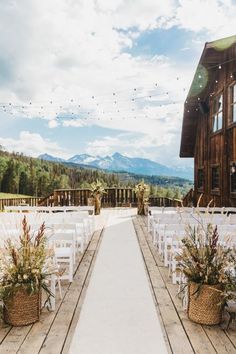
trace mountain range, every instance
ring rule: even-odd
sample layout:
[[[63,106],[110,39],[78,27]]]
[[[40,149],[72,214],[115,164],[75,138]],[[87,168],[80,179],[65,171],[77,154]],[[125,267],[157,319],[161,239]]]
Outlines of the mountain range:
[[[45,160],[50,161],[65,163],[71,163],[76,164],[80,166],[86,167],[90,167],[117,172],[126,172],[145,175],[152,176],[152,175],[163,176],[172,176],[190,179],[193,180],[193,168],[175,168],[166,166],[148,159],[142,158],[135,158],[127,157],[117,152],[112,155],[103,157],[99,156],[94,156],[87,154],[81,154],[75,155],[67,160],[60,158],[47,154],[41,154],[38,158]]]

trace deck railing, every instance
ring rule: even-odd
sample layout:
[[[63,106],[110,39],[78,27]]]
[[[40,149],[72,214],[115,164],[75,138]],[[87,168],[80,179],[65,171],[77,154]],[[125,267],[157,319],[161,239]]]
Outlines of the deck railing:
[[[62,206],[79,205],[87,205],[90,203],[91,193],[90,189],[72,189],[68,190],[64,189],[56,190],[55,189],[54,193],[47,198],[43,199],[40,203],[40,205]],[[106,188],[105,193],[102,198],[102,207],[115,207],[128,206],[137,207],[137,198],[135,193],[132,188]],[[181,202],[179,200],[168,198],[163,197],[149,196],[149,204],[152,206],[180,206]]]
[[[194,206],[195,205],[194,200],[194,191],[192,187],[184,197],[183,200],[183,205],[186,207]]]
[[[0,199],[0,210],[4,210],[4,206],[15,206],[23,204],[26,204],[30,206],[82,206],[89,205],[91,201],[91,191],[88,189],[62,189],[58,190],[55,190],[52,194],[45,198],[38,198],[34,197],[26,198]],[[137,199],[134,190],[131,188],[105,188],[106,193],[102,196],[102,207],[125,207],[123,206],[136,207],[137,205]],[[176,207],[181,205],[181,202],[179,200],[168,198],[163,197],[149,196],[149,206],[157,206]]]
[[[0,199],[0,210],[3,210],[5,206],[13,206],[26,205],[24,204],[31,206],[38,206],[42,198],[34,197],[26,197],[24,198],[16,198]]]

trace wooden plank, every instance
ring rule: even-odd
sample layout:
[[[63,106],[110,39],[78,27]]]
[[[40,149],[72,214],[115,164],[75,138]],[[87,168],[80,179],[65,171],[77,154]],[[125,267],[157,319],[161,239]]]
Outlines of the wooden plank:
[[[100,236],[98,240],[94,239],[92,243],[91,244],[91,250],[94,250],[95,254],[92,261],[88,274],[83,287],[82,292],[80,297],[70,326],[68,332],[64,345],[63,349],[62,354],[66,354],[70,351],[69,350],[75,330],[79,320],[82,307],[86,294],[89,283],[94,266],[97,255],[100,245],[102,238]],[[95,244],[96,240],[97,242],[98,241],[96,245]]]
[[[134,226],[136,231],[140,246],[149,274],[151,282],[155,296],[160,312],[161,316],[166,332],[172,352],[177,354],[180,353],[194,353],[193,349],[186,334],[179,317],[176,311],[173,303],[170,297],[164,282],[162,278],[159,270],[148,246],[143,231],[141,227],[138,223],[137,218],[134,219]]]
[[[231,353],[234,354],[236,353],[236,349],[233,345],[232,343],[226,335],[224,331],[218,326],[211,326],[213,327],[207,326],[203,326],[209,338],[219,354]]]
[[[19,347],[29,332],[32,326],[31,324],[30,326],[18,327],[12,327],[11,331],[9,333],[6,338],[3,342],[0,347],[0,354],[15,354],[17,351]]]
[[[79,299],[81,295],[92,261],[95,255],[94,244],[95,240],[91,245],[92,251],[89,247],[82,262],[81,266],[80,266],[73,282],[69,288],[67,292],[59,312],[58,313],[43,344],[40,351],[41,354],[45,353],[46,354],[60,353],[62,350],[67,337],[68,331],[71,325]],[[96,239],[98,240],[100,236],[100,233],[96,233]]]
[[[181,301],[177,296],[177,289],[176,285],[173,285],[168,277],[168,271],[165,267],[161,267],[160,271],[165,282],[170,295],[180,318],[190,341],[194,349],[195,353],[203,354],[212,353],[216,353],[216,351],[205,332],[201,325],[195,323],[189,320],[186,313],[183,309]]]
[[[62,292],[64,292],[63,297],[62,295],[62,300],[57,299],[55,311],[49,312],[45,309],[42,313],[40,317],[40,321],[34,324],[29,332],[27,336],[19,348],[18,351],[19,354],[25,354],[38,353],[41,347],[54,320],[59,310],[64,297],[66,292],[68,288],[68,284],[66,287],[62,287]]]
[[[2,320],[0,323],[0,346],[1,344],[11,329],[12,327],[8,325],[6,325]]]
[[[172,284],[168,276],[168,269],[164,267],[159,267],[160,272],[168,290],[173,302],[187,334],[190,341],[196,353],[214,353],[216,352],[220,354],[223,353],[227,353],[236,352],[236,349],[234,345],[234,341],[236,337],[232,333],[232,331],[226,334],[219,326],[214,326],[212,327],[199,325],[192,322],[187,318],[187,314],[183,311],[181,302],[176,295],[177,286]],[[146,219],[142,218],[140,225],[143,231],[146,236],[147,242],[149,246],[155,260],[160,258],[156,249],[152,242],[151,237],[147,234]],[[219,343],[217,339],[217,338],[219,338]]]
[[[28,343],[27,337],[28,339],[28,335],[31,342],[29,346],[29,353],[32,353],[32,346],[35,342],[39,343],[40,341],[44,339],[47,332],[47,328],[49,329],[52,321],[56,315],[56,311],[50,313],[44,309],[40,321],[31,326],[28,326],[28,331],[18,329],[16,336],[15,331],[15,327],[12,327],[8,333],[5,337],[3,342],[1,346],[0,345],[0,350],[6,350],[8,347],[10,351],[13,346],[13,353],[16,347],[19,351],[25,341]],[[61,301],[57,298],[57,308],[60,308]],[[67,284],[66,287],[64,285],[64,292],[66,292],[68,288]],[[26,347],[22,353],[27,353],[27,344]],[[35,343],[35,352],[37,352],[36,349],[37,345]],[[14,341],[14,346],[12,345],[12,341]],[[26,328],[25,326],[21,328]],[[44,318],[46,315],[46,319]]]
[[[168,269],[165,267],[163,267],[163,262],[161,262],[160,257],[156,248],[153,244],[150,237],[148,237],[147,229],[145,224],[145,220],[143,218],[141,222],[141,227],[143,231],[146,236],[148,245],[154,258],[157,263],[162,263],[162,265],[159,269],[163,280],[168,290],[170,296],[174,304],[176,310],[188,337],[193,347],[195,352],[200,354],[203,353],[214,353],[216,352],[204,330],[201,325],[196,324],[188,320],[187,315],[183,310],[181,300],[177,296],[177,286],[172,284],[170,279],[168,276]]]
[[[230,327],[233,327],[233,329],[228,329],[230,330],[225,331],[230,340],[236,348],[236,325],[235,320]]]
[[[25,354],[38,353],[47,337],[50,330],[58,315],[62,317],[68,315],[65,309],[64,303],[73,302],[72,298],[76,299],[78,292],[74,289],[76,285],[70,286],[66,284],[62,286],[62,292],[66,293],[62,301],[59,300],[56,302],[57,306],[55,312],[48,312],[47,310],[43,310],[40,321],[31,326],[19,328],[2,326],[0,330],[0,340],[2,343],[0,346],[0,353],[17,353]],[[75,276],[75,280],[73,284],[79,281],[83,284],[83,278],[80,274],[86,274],[86,269],[89,269],[91,261],[91,255],[93,255],[96,249],[100,235],[101,229],[95,232],[84,254],[78,258],[78,267]],[[65,336],[69,327],[69,323],[67,328],[63,327],[62,332],[58,331],[60,335]],[[67,307],[67,311],[73,316],[74,308]],[[99,226],[104,225],[104,217],[99,220]],[[80,285],[79,290],[80,292],[82,289],[82,285]],[[63,314],[59,314],[61,310]],[[58,351],[53,352],[58,354]]]

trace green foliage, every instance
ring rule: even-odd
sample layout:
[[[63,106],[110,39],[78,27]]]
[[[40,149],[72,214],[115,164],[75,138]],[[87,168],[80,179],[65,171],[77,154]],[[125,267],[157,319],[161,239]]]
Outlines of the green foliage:
[[[8,153],[0,149],[0,192],[16,194],[21,194],[41,197],[45,197],[52,193],[54,189],[85,188],[90,188],[91,183],[98,180],[111,187],[115,185],[119,185],[119,179],[117,175],[112,173],[105,173],[105,172],[93,169],[88,169],[56,163],[24,156],[24,155],[16,153]]]
[[[40,197],[45,197],[51,194],[54,189],[63,189],[90,188],[91,183],[97,180],[101,181],[105,186],[112,187],[127,187],[134,188],[137,183],[143,178],[145,184],[149,185],[151,196],[175,198],[179,199],[187,193],[192,186],[191,182],[182,178],[175,177],[155,176],[145,176],[128,173],[116,173],[106,172],[102,170],[89,168],[79,167],[78,165],[69,163],[57,163],[24,156],[23,154],[15,153],[9,153],[0,148],[0,192],[29,195]]]

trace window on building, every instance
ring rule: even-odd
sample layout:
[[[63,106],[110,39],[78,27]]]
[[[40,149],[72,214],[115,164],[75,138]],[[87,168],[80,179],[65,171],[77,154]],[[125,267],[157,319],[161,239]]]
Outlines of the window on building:
[[[229,121],[230,123],[235,122],[236,122],[236,84],[233,85],[229,87],[229,92],[230,106]]]
[[[212,190],[219,189],[220,187],[220,173],[219,166],[216,166],[212,167],[212,180],[211,187],[212,185]]]
[[[230,189],[232,193],[236,193],[236,164],[235,162],[231,164],[230,169]]]
[[[204,171],[201,167],[201,169],[198,169],[197,184],[198,189],[203,189],[204,185]]]
[[[221,92],[221,94],[216,96],[213,98],[212,111],[212,128],[213,132],[215,132],[221,129],[222,129],[223,113],[223,95]]]

